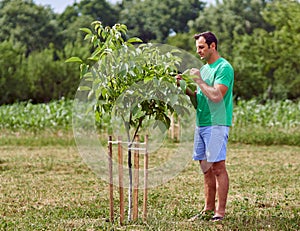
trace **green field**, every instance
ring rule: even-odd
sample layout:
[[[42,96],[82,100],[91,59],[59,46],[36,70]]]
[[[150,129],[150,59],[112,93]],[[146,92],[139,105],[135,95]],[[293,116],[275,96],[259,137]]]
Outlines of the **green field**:
[[[204,199],[203,186],[203,178],[197,163],[190,161],[183,171],[165,184],[148,190],[148,217],[145,222],[141,219],[135,222],[125,223],[122,227],[118,221],[118,193],[115,187],[115,223],[108,222],[109,214],[108,183],[97,177],[83,161],[76,147],[71,129],[71,117],[72,101],[63,101],[42,105],[23,104],[0,107],[1,121],[0,156],[0,230],[192,230],[300,230],[300,191],[299,182],[300,176],[299,105],[291,102],[271,103],[264,105],[257,105],[253,102],[243,102],[235,108],[235,125],[232,129],[228,152],[228,170],[230,178],[230,187],[226,218],[220,223],[199,220],[192,223],[187,220],[203,208]],[[166,145],[164,154],[174,151],[176,144],[171,141]]]
[[[258,100],[253,100],[249,101],[239,100],[234,107],[233,126],[231,130],[230,141],[236,143],[258,144],[265,145],[295,145],[300,146],[300,102],[287,101],[268,101],[264,104],[260,104]],[[0,139],[0,145],[16,142],[14,134],[27,133],[39,134],[42,131],[58,134],[67,132],[68,134],[72,129],[72,120],[73,100],[62,99],[58,101],[54,101],[47,104],[18,103],[11,105],[4,105],[0,106],[0,123],[1,137],[6,139]],[[35,142],[31,136],[18,140],[18,143]]]

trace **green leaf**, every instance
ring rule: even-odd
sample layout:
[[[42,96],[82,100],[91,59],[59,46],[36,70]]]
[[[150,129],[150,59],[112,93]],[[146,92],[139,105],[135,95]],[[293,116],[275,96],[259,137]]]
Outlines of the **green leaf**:
[[[144,83],[147,83],[153,79],[153,77],[152,76],[148,76],[144,78]]]
[[[92,38],[94,36],[91,34],[87,34],[84,38],[84,40],[87,40]]]
[[[92,31],[88,28],[80,28],[80,31],[82,31],[88,34],[92,34]]]
[[[197,85],[193,83],[191,83],[186,86],[192,90],[190,91],[194,91],[192,92],[196,91],[197,87]]]
[[[184,94],[185,94],[186,90],[186,82],[184,80],[180,80],[180,87]]]
[[[89,98],[87,99],[91,99],[94,95],[95,91],[94,93],[94,90],[90,90],[90,92],[89,92],[87,97]]]
[[[177,103],[178,99],[178,95],[176,95],[174,94],[170,96],[170,100],[171,106],[172,106]]]
[[[135,105],[132,110],[132,113],[134,116],[137,112],[139,108],[138,105]]]
[[[87,58],[90,60],[97,61],[99,60],[99,54],[102,53],[104,54],[106,52],[104,47],[99,47],[92,53],[91,57]]]
[[[187,75],[187,77],[193,80],[194,79],[196,79],[200,77],[196,75]]]
[[[81,59],[78,57],[72,57],[68,59],[64,62],[68,63],[71,62],[76,62],[83,63],[82,59]]]
[[[107,93],[107,89],[106,88],[102,88],[101,94],[103,98],[104,96],[105,98],[105,96]]]
[[[99,57],[95,56],[91,57],[89,57],[88,60],[94,61],[98,61],[99,59]]]
[[[129,39],[125,42],[132,43],[142,43],[143,42],[140,38],[136,37],[134,37]]]
[[[93,81],[93,76],[91,72],[86,72],[83,76],[86,82],[87,81]]]
[[[89,91],[92,89],[90,87],[86,86],[81,86],[77,89],[80,91]]]
[[[186,69],[182,74],[183,75],[189,75],[190,71],[190,69]]]

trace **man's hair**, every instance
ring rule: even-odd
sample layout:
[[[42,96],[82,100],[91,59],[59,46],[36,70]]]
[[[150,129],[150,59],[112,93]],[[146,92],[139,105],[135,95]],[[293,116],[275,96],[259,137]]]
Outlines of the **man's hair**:
[[[197,40],[201,37],[204,37],[206,41],[206,42],[208,45],[209,48],[210,46],[214,41],[216,47],[216,51],[217,49],[218,41],[216,37],[212,32],[208,31],[206,32],[204,32],[197,34],[194,35],[195,40]]]

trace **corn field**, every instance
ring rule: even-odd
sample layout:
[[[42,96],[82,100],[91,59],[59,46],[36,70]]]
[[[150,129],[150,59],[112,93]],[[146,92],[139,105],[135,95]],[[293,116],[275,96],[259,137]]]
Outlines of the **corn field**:
[[[247,139],[251,144],[249,134],[257,136],[262,131],[264,137],[259,137],[252,142],[257,142],[258,139],[264,140],[273,136],[278,137],[278,132],[285,135],[285,139],[287,139],[287,135],[295,140],[297,140],[300,135],[300,102],[294,102],[289,100],[281,101],[273,101],[271,100],[261,105],[257,100],[251,100],[247,101],[239,100],[235,104],[234,108],[233,125],[233,140],[236,142],[245,142]],[[73,100],[62,99],[60,100],[44,104],[33,104],[30,102],[23,102],[10,105],[4,105],[0,106],[0,129],[8,131],[25,131],[60,130],[71,131],[72,125],[72,118]],[[291,143],[299,145],[299,141],[294,141]],[[287,143],[285,141],[281,143]],[[272,141],[267,142],[272,143]]]
[[[260,104],[255,100],[245,101],[241,100],[237,102],[234,111],[234,117],[233,122],[235,126],[242,127],[253,126],[251,127],[273,128],[288,129],[300,127],[300,102],[296,103],[289,100],[281,101],[269,101],[264,104]]]

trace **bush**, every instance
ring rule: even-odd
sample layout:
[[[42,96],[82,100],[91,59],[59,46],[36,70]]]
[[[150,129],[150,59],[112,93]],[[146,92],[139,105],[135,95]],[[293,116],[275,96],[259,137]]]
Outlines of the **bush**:
[[[74,63],[65,64],[66,56],[79,54],[84,55],[88,49],[80,47],[78,44],[68,44],[64,50],[57,50],[51,44],[48,48],[41,51],[32,52],[28,57],[25,57],[25,48],[20,45],[15,45],[11,42],[7,41],[0,43],[0,50],[1,54],[0,61],[0,88],[1,94],[0,105],[6,104],[10,104],[29,100],[33,103],[40,103],[49,102],[52,100],[58,100],[63,97],[71,99],[74,98],[75,93],[79,85],[80,80],[78,68]]]
[[[25,56],[24,57],[25,48],[18,44],[14,45],[11,41],[6,41],[1,43],[0,44],[0,54],[1,52],[0,61],[0,91],[1,93],[0,104],[11,103],[15,102],[15,100],[21,100],[28,99],[28,80],[26,74],[25,66],[23,66],[24,62]]]
[[[36,103],[47,102],[54,100],[60,99],[62,97],[73,98],[80,81],[79,77],[79,73],[75,65],[65,65],[65,59],[62,53],[57,51],[52,47],[51,47],[40,52],[33,53],[28,57],[27,62],[27,69],[31,84],[30,89],[30,95],[29,99]]]

